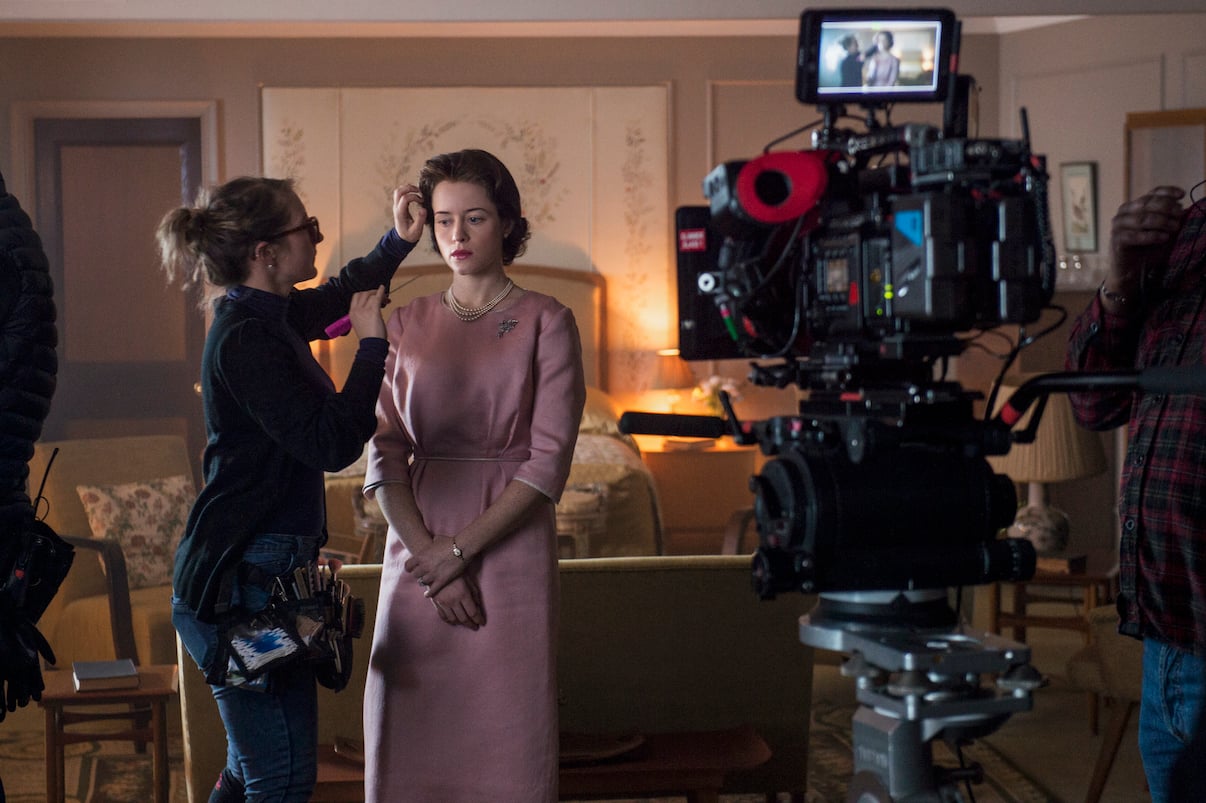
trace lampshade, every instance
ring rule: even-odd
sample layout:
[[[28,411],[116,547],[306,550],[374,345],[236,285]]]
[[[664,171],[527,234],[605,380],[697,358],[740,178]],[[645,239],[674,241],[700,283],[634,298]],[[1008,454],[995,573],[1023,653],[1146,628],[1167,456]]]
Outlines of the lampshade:
[[[694,376],[685,360],[681,358],[679,350],[674,348],[666,348],[657,351],[653,375],[650,388],[654,390],[666,390],[690,388],[696,384]]]
[[[1074,418],[1070,402],[1065,394],[1050,394],[1048,398],[1032,443],[1015,444],[1007,455],[987,458],[995,472],[1007,475],[1015,482],[1028,484],[1028,504],[1019,510],[1009,530],[1009,536],[1030,539],[1040,556],[1057,556],[1066,549],[1070,538],[1070,524],[1065,513],[1047,504],[1044,484],[1091,477],[1107,469],[1106,457],[1098,436],[1078,425]],[[998,395],[996,410],[1011,397],[1019,386],[1003,384]],[[1016,426],[1017,430],[1027,429],[1036,408],[1033,403]]]
[[[1017,444],[1004,456],[989,457],[988,461],[996,472],[1005,474],[1018,483],[1052,483],[1095,476],[1107,469],[1106,457],[1098,435],[1079,426],[1074,419],[1070,403],[1066,394],[1049,394],[1033,443]],[[1017,385],[1002,384],[997,401],[996,410],[1017,390]],[[1021,430],[1028,426],[1034,411],[1033,403],[1014,430]]]

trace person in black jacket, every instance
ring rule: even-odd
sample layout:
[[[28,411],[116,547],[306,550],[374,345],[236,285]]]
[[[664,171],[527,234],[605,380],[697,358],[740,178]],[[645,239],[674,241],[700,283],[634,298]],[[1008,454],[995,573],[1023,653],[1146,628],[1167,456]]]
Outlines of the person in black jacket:
[[[28,462],[41,433],[56,386],[57,360],[56,311],[48,262],[40,239],[16,197],[8,193],[0,173],[0,723],[7,713],[40,698],[44,687],[39,656],[54,665],[54,653],[35,625],[58,589],[71,564],[72,549],[38,518],[28,492]],[[5,799],[0,782],[0,800]]]
[[[421,235],[426,218],[417,188],[409,184],[393,191],[394,226],[369,255],[351,262],[336,276],[316,288],[297,290],[293,285],[315,278],[316,245],[323,239],[317,219],[308,215],[290,180],[245,177],[232,180],[192,205],[173,210],[162,219],[157,234],[163,266],[170,279],[182,278],[186,286],[202,284],[217,294],[203,355],[201,384],[207,433],[203,470],[205,485],[191,511],[176,557],[173,581],[173,624],[213,690],[227,734],[229,758],[210,800],[305,801],[311,796],[316,777],[317,705],[315,673],[310,663],[294,661],[258,674],[229,650],[228,629],[266,608],[276,580],[313,566],[326,539],[323,474],[353,463],[376,428],[375,407],[388,348],[381,310],[387,283]],[[361,343],[340,391],[311,355],[308,342],[324,336],[324,328],[348,314]]]

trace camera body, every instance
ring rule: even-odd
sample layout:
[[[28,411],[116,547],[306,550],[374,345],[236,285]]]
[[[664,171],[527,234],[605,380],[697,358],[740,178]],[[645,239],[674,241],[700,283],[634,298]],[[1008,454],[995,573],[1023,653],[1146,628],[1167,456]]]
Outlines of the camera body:
[[[680,351],[685,359],[758,358],[750,378],[757,384],[806,389],[799,415],[746,425],[734,437],[776,456],[752,482],[761,545],[755,559],[755,584],[763,597],[793,589],[813,592],[932,588],[1029,577],[1035,556],[1028,542],[999,541],[996,534],[1012,520],[1017,500],[1009,478],[993,474],[984,456],[1008,452],[1010,433],[973,415],[974,394],[936,376],[938,367],[967,347],[963,332],[1036,321],[1054,292],[1054,252],[1049,224],[1045,159],[1031,152],[1027,132],[1020,140],[968,138],[964,112],[971,83],[956,74],[959,25],[948,10],[806,10],[801,18],[796,97],[819,106],[823,119],[808,150],[774,151],[717,166],[702,182],[708,205],[678,210]],[[889,103],[944,103],[944,125],[881,123],[877,114]],[[878,42],[876,58],[889,64],[895,83],[877,86],[868,65],[855,86],[852,70],[843,77],[841,52],[868,63],[870,41]],[[865,130],[838,128],[848,102],[866,107]]]
[[[815,150],[768,153],[751,160],[722,163],[703,180],[709,215],[705,228],[679,229],[679,249],[720,241],[715,262],[694,275],[679,275],[721,315],[735,322],[728,332],[739,353],[753,357],[812,357],[834,345],[874,357],[906,359],[917,352],[907,344],[919,344],[932,354],[949,353],[956,343],[939,344],[961,331],[1036,321],[1054,291],[1054,264],[1048,218],[1045,162],[1022,140],[947,138],[934,126],[911,124],[858,134],[822,130]],[[715,340],[691,343],[683,352],[688,360],[731,357],[734,345]],[[872,157],[897,158],[893,164],[869,164]]]

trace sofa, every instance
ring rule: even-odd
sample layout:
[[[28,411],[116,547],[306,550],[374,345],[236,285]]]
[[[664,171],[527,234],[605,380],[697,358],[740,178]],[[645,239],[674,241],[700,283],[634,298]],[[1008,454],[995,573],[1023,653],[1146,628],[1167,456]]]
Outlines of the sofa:
[[[751,590],[749,556],[655,556],[565,560],[560,563],[562,601],[559,650],[560,724],[563,733],[611,735],[709,731],[751,724],[768,744],[773,756],[758,768],[727,776],[729,792],[794,792],[802,799],[806,786],[813,661],[812,649],[798,642],[798,618],[815,604],[815,597],[785,594],[772,601],[760,601]],[[193,662],[182,653],[180,695],[185,742],[185,773],[190,802],[205,801],[225,759],[225,738],[211,693]],[[356,643],[355,670],[349,687],[339,694],[319,689],[319,743],[362,739],[362,706],[369,642],[367,637]],[[366,602],[366,633],[372,633],[381,566],[372,564],[347,566],[340,574]]]

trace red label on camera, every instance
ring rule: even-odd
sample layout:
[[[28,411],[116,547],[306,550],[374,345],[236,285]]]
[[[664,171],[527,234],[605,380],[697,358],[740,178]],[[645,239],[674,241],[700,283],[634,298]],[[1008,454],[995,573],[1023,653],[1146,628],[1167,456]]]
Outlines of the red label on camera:
[[[707,231],[705,227],[698,229],[686,229],[678,231],[678,248],[679,252],[703,252],[707,250]]]

